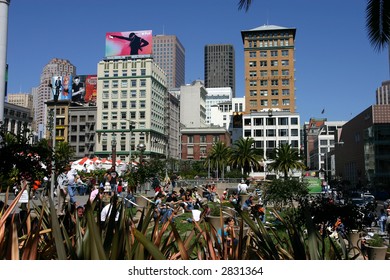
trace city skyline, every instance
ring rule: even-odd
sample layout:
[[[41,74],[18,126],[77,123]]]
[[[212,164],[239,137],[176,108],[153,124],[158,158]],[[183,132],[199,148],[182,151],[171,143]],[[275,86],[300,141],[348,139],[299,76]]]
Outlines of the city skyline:
[[[9,7],[7,63],[9,64],[8,93],[31,92],[32,87],[38,86],[40,74],[44,65],[54,58],[67,59],[77,67],[77,74],[96,74],[97,64],[105,55],[105,34],[114,30],[152,30],[154,34],[176,35],[186,49],[186,83],[204,79],[204,46],[208,44],[231,44],[235,47],[236,63],[236,97],[244,97],[243,45],[240,31],[256,28],[265,24],[296,28],[296,110],[300,115],[302,124],[312,117],[347,121],[371,105],[375,103],[375,91],[389,76],[387,52],[376,53],[370,45],[365,28],[365,1],[346,0],[341,3],[334,0],[322,3],[300,0],[292,4],[288,0],[270,1],[255,1],[248,12],[238,10],[238,1],[192,1],[192,3],[170,0],[162,2],[152,1],[146,10],[142,4],[119,0],[108,3],[104,1],[82,2],[71,0],[61,7],[59,14],[51,12],[56,5],[48,5],[48,1],[12,1]]]

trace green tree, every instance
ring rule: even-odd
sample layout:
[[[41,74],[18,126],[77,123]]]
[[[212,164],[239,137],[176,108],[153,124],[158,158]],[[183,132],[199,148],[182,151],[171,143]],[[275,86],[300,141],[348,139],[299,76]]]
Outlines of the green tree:
[[[286,178],[287,180],[289,171],[293,169],[298,169],[303,170],[306,168],[302,161],[301,157],[300,157],[297,149],[292,149],[290,144],[283,144],[276,148],[273,152],[270,158],[273,160],[268,166],[269,170],[273,170],[276,171],[283,172],[285,180]]]
[[[254,148],[254,142],[255,142],[253,138],[244,138],[242,137],[235,141],[231,150],[229,161],[233,167],[241,168],[246,176],[250,173],[252,166],[254,170],[259,170],[261,167],[260,162],[262,159],[262,150]]]
[[[17,134],[6,131],[4,127],[0,127],[0,180],[3,187],[11,186],[14,182],[19,182],[23,179],[30,181],[37,179],[41,180],[45,176],[49,176],[52,152],[51,148],[47,145],[47,141],[43,140],[35,144],[31,144],[32,135],[30,135],[28,130],[26,129]]]
[[[220,141],[214,143],[209,153],[207,159],[210,161],[206,161],[205,164],[210,164],[211,169],[212,168],[216,168],[218,171],[218,175],[219,173],[220,175],[219,170],[223,170],[224,166],[228,165],[228,160],[231,152],[230,148],[226,146],[226,144]]]
[[[69,143],[67,142],[58,142],[57,144],[56,142],[55,153],[55,165],[56,171],[60,171],[68,164],[69,164],[75,153],[73,149]]]
[[[368,0],[366,8],[366,27],[368,34],[369,40],[374,49],[378,51],[384,50],[388,46],[390,39],[390,1],[384,0]]]
[[[292,207],[294,205],[293,202],[296,201],[301,202],[303,198],[305,198],[308,194],[308,188],[306,183],[295,179],[287,180],[276,179],[271,182],[265,186],[264,195],[264,199],[275,204],[276,208],[280,208],[284,205],[288,205]]]

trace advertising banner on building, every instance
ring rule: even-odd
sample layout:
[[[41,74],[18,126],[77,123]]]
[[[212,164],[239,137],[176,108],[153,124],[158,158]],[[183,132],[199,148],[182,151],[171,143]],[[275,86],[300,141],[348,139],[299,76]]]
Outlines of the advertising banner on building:
[[[82,106],[96,105],[97,90],[97,75],[79,75],[77,76],[68,75],[64,76],[56,76],[52,77],[51,83],[53,98],[58,95],[58,100],[71,100],[71,105]]]
[[[65,83],[66,83],[68,87],[68,79],[71,77],[67,76],[53,76],[51,79],[51,84],[52,94],[51,98],[54,100],[58,101],[59,100],[67,100],[69,99],[68,92],[66,91],[64,91],[64,87]],[[66,77],[66,79],[63,78]]]
[[[106,46],[105,53],[106,57],[114,57],[129,56],[134,57],[141,56],[148,56],[152,54],[152,30],[144,30],[142,31],[136,31],[114,32],[110,32],[106,33]]]

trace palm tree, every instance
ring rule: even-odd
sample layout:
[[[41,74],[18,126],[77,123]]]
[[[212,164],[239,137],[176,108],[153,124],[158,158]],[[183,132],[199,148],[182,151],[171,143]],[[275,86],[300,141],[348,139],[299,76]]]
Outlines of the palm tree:
[[[225,143],[224,143],[220,141],[214,143],[209,153],[207,158],[210,165],[210,167],[216,167],[218,173],[219,169],[220,169],[224,170],[224,166],[228,163],[230,152],[229,146],[228,148]]]
[[[380,51],[384,50],[388,45],[390,41],[390,1],[386,0],[367,0],[366,13],[366,27],[368,34],[369,39],[371,44],[375,50]],[[239,0],[238,5],[239,10],[243,9],[247,12],[252,4],[252,0]]]
[[[268,164],[269,170],[279,171],[284,173],[284,178],[287,179],[288,177],[288,172],[293,169],[299,169],[303,170],[306,168],[302,161],[301,157],[300,157],[297,149],[293,149],[290,144],[283,144],[276,148],[271,156],[272,162]]]
[[[251,170],[251,166],[256,170],[261,168],[260,162],[262,159],[262,150],[254,148],[254,142],[255,142],[253,138],[245,138],[241,137],[241,138],[235,141],[232,148],[229,161],[233,167],[239,167],[243,169],[243,173],[247,175]]]
[[[375,50],[379,51],[383,50],[388,46],[390,39],[390,1],[384,0],[368,0],[366,8],[366,27],[368,32],[368,36],[371,44]]]

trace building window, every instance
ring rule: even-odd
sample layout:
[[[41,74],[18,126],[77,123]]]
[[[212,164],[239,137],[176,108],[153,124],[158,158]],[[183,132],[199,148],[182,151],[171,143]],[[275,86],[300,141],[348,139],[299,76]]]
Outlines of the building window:
[[[250,100],[250,107],[257,107],[257,101],[255,100]]]
[[[277,96],[278,94],[278,89],[272,89],[271,92],[272,97],[273,96]]]
[[[118,86],[118,80],[112,80],[112,86],[113,88],[117,88]]]
[[[146,90],[140,90],[140,97],[142,98],[146,97]]]
[[[282,95],[285,96],[289,96],[290,94],[290,90],[288,89],[282,89]]]
[[[277,86],[278,84],[278,80],[272,80],[271,83],[272,86]]]
[[[126,107],[127,109],[127,101],[121,101],[121,108],[125,109]]]
[[[268,100],[261,100],[261,106],[268,106]]]
[[[250,90],[250,96],[257,96],[257,91],[255,90]]]
[[[257,86],[257,81],[255,80],[250,80],[249,85],[252,86]]]
[[[193,144],[194,140],[194,137],[191,135],[190,134],[187,138],[187,143],[192,144]]]
[[[271,72],[271,76],[278,76],[278,70],[272,70]]]
[[[249,76],[252,77],[256,77],[257,76],[257,72],[255,71],[250,71]]]
[[[286,70],[282,70],[282,76],[288,76],[289,74],[289,70],[285,69]]]
[[[127,88],[128,86],[128,81],[126,80],[121,80],[121,87],[123,88]]]
[[[298,136],[298,129],[291,129],[291,136]]]
[[[145,76],[146,74],[146,69],[141,69],[141,76]]]
[[[260,51],[260,57],[267,57],[267,51]]]
[[[146,85],[146,79],[141,79],[140,81],[140,85],[141,87],[145,87]]]
[[[109,102],[103,102],[103,109],[108,109],[109,108],[109,104],[108,106]]]
[[[298,118],[291,118],[291,125],[298,125]]]
[[[271,103],[273,107],[278,106],[278,100],[277,99],[273,99],[272,98]]]
[[[260,95],[263,96],[268,96],[268,90],[260,90]]]
[[[281,63],[282,66],[288,66],[289,64],[289,60],[282,60]]]
[[[282,117],[278,119],[278,124],[281,125],[288,125],[288,118],[284,117]]]
[[[257,66],[256,61],[250,61],[249,63],[249,67],[256,67]]]
[[[278,61],[276,60],[271,60],[271,66],[278,66]]]
[[[213,143],[217,142],[221,139],[220,138],[217,134],[217,136],[213,136]]]
[[[204,135],[201,135],[200,138],[200,143],[206,143],[207,139],[208,138]]]
[[[251,130],[244,130],[244,137],[251,137],[252,135],[251,134]]]
[[[282,82],[283,87],[284,86],[288,86],[289,84],[289,80],[287,79],[283,79]]]
[[[260,76],[262,77],[266,77],[267,75],[267,70],[260,70]]]
[[[131,79],[131,87],[136,87],[137,85],[137,80],[133,79],[132,81]]]
[[[289,106],[290,104],[290,100],[288,99],[284,99],[283,98],[282,103],[284,106]]]
[[[194,151],[193,147],[187,147],[187,153],[189,156],[193,156],[193,149]]]
[[[288,135],[288,130],[286,129],[279,129],[278,132],[279,136],[283,137],[287,137]]]
[[[263,124],[263,118],[254,118],[254,125],[257,126],[262,126]]]
[[[103,88],[109,88],[109,81],[103,81]]]
[[[144,100],[142,100],[139,102],[140,108],[145,108],[146,106],[146,101]]]
[[[282,50],[281,55],[284,56],[288,56],[288,50]]]
[[[146,113],[145,115],[145,111],[140,111],[139,113],[140,119],[145,119]]]
[[[254,58],[256,57],[256,52],[250,52],[249,55],[249,57]]]
[[[137,94],[137,91],[135,90],[131,90],[130,93],[132,98],[135,98]]]
[[[118,107],[118,102],[117,101],[113,101],[112,104],[112,109],[117,109]]]
[[[274,129],[267,129],[266,132],[266,136],[269,137],[275,137],[276,135],[276,130]]]
[[[259,129],[255,129],[254,132],[254,136],[257,137],[263,137],[263,130]]]
[[[130,101],[130,108],[136,108],[136,101],[132,101],[134,100]]]
[[[271,57],[277,57],[278,55],[278,51],[277,50],[273,50],[272,52],[271,50]]]
[[[136,69],[132,69],[131,72],[131,76],[136,76],[137,72],[136,74]]]
[[[118,70],[114,70],[113,73],[113,77],[118,77]]]
[[[260,66],[262,67],[266,67],[267,65],[267,61],[260,61]]]
[[[261,86],[267,86],[268,85],[268,81],[266,80],[261,80],[260,83]]]

